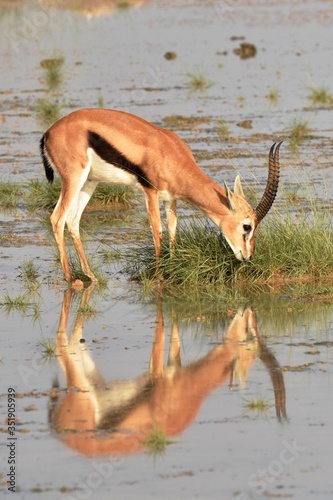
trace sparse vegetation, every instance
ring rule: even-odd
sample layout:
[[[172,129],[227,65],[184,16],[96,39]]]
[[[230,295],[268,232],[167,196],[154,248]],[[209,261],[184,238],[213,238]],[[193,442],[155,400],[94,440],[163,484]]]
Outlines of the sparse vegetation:
[[[162,429],[152,429],[149,433],[147,438],[145,439],[143,443],[147,450],[149,454],[151,454],[155,458],[165,453],[166,447],[173,442],[170,440]]]
[[[226,124],[224,120],[220,120],[218,125],[217,130],[218,137],[220,141],[226,141],[229,139],[230,135],[230,130],[228,126]]]
[[[42,98],[37,100],[36,111],[37,118],[41,125],[46,128],[50,126],[55,122],[60,119],[61,115],[62,104],[55,100],[51,100],[48,98]]]
[[[8,314],[14,311],[18,311],[22,313],[26,313],[28,309],[32,304],[27,294],[20,295],[13,297],[6,291],[3,297],[0,297],[0,307]]]
[[[39,275],[38,269],[35,264],[33,260],[26,260],[28,261],[23,261],[20,267],[21,267],[21,271],[20,275],[24,280],[29,290],[32,291],[36,290],[40,283],[38,283],[38,279]]]
[[[46,209],[50,209],[54,208],[57,202],[60,195],[61,185],[60,178],[56,178],[52,184],[45,182],[47,181],[31,180],[29,184],[28,183],[27,201],[28,208],[31,210]]]
[[[43,76],[45,80],[46,84],[47,90],[54,91],[59,88],[63,81],[63,76],[62,69],[64,62],[64,56],[54,58],[44,59],[39,63],[44,70],[44,74]]]
[[[202,70],[198,70],[194,72],[187,72],[186,74],[187,80],[187,84],[193,92],[194,91],[203,91],[213,84],[212,83],[208,78],[207,78]]]
[[[28,186],[27,202],[30,210],[47,209],[53,209],[57,202],[60,194],[61,186],[60,178],[56,178],[54,182],[50,184],[44,181],[34,180],[31,181]],[[121,205],[122,210],[133,207],[133,199],[135,195],[132,189],[125,186],[113,185],[100,183],[97,187],[89,203],[89,206],[97,206],[101,205],[103,209],[110,205]]]
[[[274,89],[272,89],[268,91],[268,92],[265,96],[266,100],[271,104],[277,104],[279,100],[280,96],[278,91]]]
[[[42,340],[40,340],[38,344],[43,353],[43,361],[45,361],[50,360],[54,355],[55,357],[55,344],[54,339],[48,339],[43,337]]]
[[[63,82],[63,66],[65,61],[63,56],[53,58],[43,59],[40,64],[43,70],[42,81],[45,85],[45,90],[46,96],[37,100],[36,107],[36,114],[38,122],[45,128],[47,128],[60,118],[63,105],[59,100],[58,96],[60,88]]]
[[[287,133],[289,137],[289,141],[290,145],[293,150],[297,150],[299,145],[310,133],[311,129],[309,125],[309,121],[303,119],[295,118],[286,129]]]
[[[269,403],[269,401],[264,397],[258,397],[247,401],[246,402],[244,406],[245,410],[251,412],[256,412],[257,415],[261,415],[266,414],[268,410],[274,406],[273,404]]]
[[[17,183],[0,181],[0,210],[4,211],[9,210],[15,209],[17,207],[19,199],[23,196],[23,188],[22,184]]]
[[[238,97],[237,95],[237,103],[239,107],[243,107],[245,102],[245,97],[243,95],[239,95]]]
[[[309,92],[309,99],[311,100],[311,104],[314,106],[319,106],[328,107],[333,106],[333,95],[328,89],[324,87],[319,87],[321,88],[311,88]]]
[[[97,101],[97,105],[99,108],[103,108],[105,104],[104,103],[104,99],[102,95],[99,95]]]

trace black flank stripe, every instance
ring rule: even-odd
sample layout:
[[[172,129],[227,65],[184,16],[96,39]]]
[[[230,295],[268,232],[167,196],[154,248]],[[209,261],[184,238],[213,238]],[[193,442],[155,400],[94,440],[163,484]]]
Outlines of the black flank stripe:
[[[99,135],[91,131],[88,131],[88,142],[89,146],[94,150],[96,154],[106,162],[110,164],[114,165],[136,176],[140,184],[144,187],[150,187],[151,184],[143,171],[140,166],[132,162],[122,153],[116,148]]]

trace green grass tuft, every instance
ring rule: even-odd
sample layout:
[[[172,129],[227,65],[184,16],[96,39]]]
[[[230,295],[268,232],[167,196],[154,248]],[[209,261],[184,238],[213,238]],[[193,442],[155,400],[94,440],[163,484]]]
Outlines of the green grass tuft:
[[[7,210],[12,210],[16,208],[20,199],[22,198],[23,194],[23,188],[22,184],[12,182],[8,182],[0,181],[0,210],[6,211]]]
[[[24,280],[27,287],[29,291],[36,291],[40,284],[38,281],[39,274],[39,270],[36,266],[33,260],[26,260],[24,261],[23,261],[20,267],[21,268],[20,275]]]
[[[43,337],[42,340],[40,340],[38,344],[41,349],[43,353],[43,359],[44,361],[48,360],[54,356],[55,356],[55,343],[54,339],[48,339]]]
[[[311,88],[310,90],[309,99],[311,100],[311,104],[314,106],[321,106],[328,107],[333,106],[333,96],[327,88],[323,87],[319,88]]]
[[[256,415],[261,415],[266,414],[268,410],[274,406],[273,404],[269,403],[269,401],[264,397],[258,397],[247,401],[246,402],[244,406],[245,410],[252,412],[256,412],[258,414]]]
[[[46,85],[48,91],[54,91],[59,88],[63,81],[62,68],[65,60],[63,56],[59,57],[46,59],[43,59],[40,64],[44,71],[44,77]]]
[[[149,453],[155,458],[164,454],[167,446],[172,443],[172,442],[167,436],[163,430],[159,429],[152,429],[149,433],[147,438],[143,442],[144,445]]]
[[[36,108],[36,112],[37,118],[39,122],[43,127],[47,128],[57,121],[61,118],[61,112],[63,105],[56,100],[51,100],[48,98],[42,98],[37,100]]]
[[[303,142],[304,139],[310,135],[311,129],[309,125],[309,120],[302,119],[296,118],[292,120],[289,126],[287,126],[286,131],[289,137],[289,142],[292,150],[297,150],[299,145]]]
[[[27,203],[30,210],[46,209],[50,210],[54,208],[60,196],[61,182],[59,178],[56,178],[54,182],[50,184],[44,181],[34,180],[30,181],[28,186]],[[132,189],[125,186],[113,185],[100,183],[97,187],[88,205],[90,206],[101,206],[103,209],[112,204],[116,205],[120,205],[122,209],[127,209],[132,207],[134,203],[133,200],[135,195]]]
[[[277,104],[279,100],[280,96],[280,95],[278,91],[274,89],[272,89],[268,91],[268,92],[265,96],[266,100],[271,104]]]
[[[312,212],[298,214],[297,219],[292,215],[279,215],[269,216],[262,224],[256,236],[256,249],[252,262],[238,262],[217,230],[203,221],[194,221],[179,230],[174,255],[171,256],[166,243],[163,248],[163,254],[159,271],[157,270],[153,245],[142,247],[128,253],[128,270],[134,279],[141,281],[146,287],[155,286],[160,278],[163,278],[164,286],[198,287],[202,289],[208,289],[212,287],[228,287],[236,283],[240,285],[272,282],[272,281],[301,278],[314,279],[333,275],[333,224],[332,217],[318,210]]]
[[[0,307],[8,314],[14,311],[18,311],[22,313],[27,313],[28,308],[32,306],[31,302],[27,294],[20,295],[16,297],[12,297],[7,291],[2,298],[0,296]]]
[[[207,78],[202,70],[198,70],[194,72],[187,72],[186,74],[187,80],[187,84],[190,88],[193,91],[197,91],[202,92],[212,85],[212,82]]]

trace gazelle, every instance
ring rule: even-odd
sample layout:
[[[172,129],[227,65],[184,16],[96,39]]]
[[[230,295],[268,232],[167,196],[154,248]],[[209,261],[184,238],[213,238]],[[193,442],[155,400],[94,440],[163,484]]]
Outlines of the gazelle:
[[[144,194],[155,246],[156,259],[159,260],[161,253],[162,226],[160,214],[159,200],[164,202],[166,213],[170,247],[175,243],[177,222],[176,205],[177,199],[183,199],[202,211],[219,227],[237,259],[250,259],[254,251],[254,238],[259,223],[271,208],[277,192],[279,179],[279,144],[271,147],[269,155],[269,174],[265,191],[256,209],[252,208],[245,199],[239,175],[235,180],[233,193],[226,184],[222,187],[205,174],[197,165],[189,148],[175,133],[152,124],[134,115],[120,111],[94,108],[75,111],[59,120],[46,131],[41,140],[40,147],[47,180],[52,183],[55,169],[62,179],[61,195],[51,216],[51,221],[65,279],[75,287],[76,283],[72,276],[66,252],[64,237],[64,228],[66,223],[73,242],[84,274],[94,282],[98,281],[89,265],[80,237],[79,226],[82,213],[99,182],[122,184],[141,189]]]
[[[274,390],[276,414],[279,420],[286,418],[286,399],[283,374],[276,359],[260,338],[254,311],[249,308],[239,309],[230,324],[222,343],[214,347],[204,356],[185,366],[181,366],[180,343],[176,310],[172,316],[172,323],[168,364],[164,363],[165,329],[161,299],[157,303],[157,312],[155,332],[151,353],[149,369],[134,379],[106,381],[99,372],[86,343],[81,342],[85,315],[82,307],[88,303],[92,290],[91,286],[83,291],[81,302],[71,336],[66,335],[71,299],[75,291],[68,289],[65,293],[56,340],[56,350],[57,360],[65,372],[67,389],[53,398],[49,416],[51,428],[66,445],[87,456],[137,453],[144,450],[144,442],[154,429],[162,430],[168,436],[174,436],[183,432],[195,419],[205,398],[220,386],[229,382],[234,385],[237,377],[244,384],[253,363],[260,358],[269,372]]]

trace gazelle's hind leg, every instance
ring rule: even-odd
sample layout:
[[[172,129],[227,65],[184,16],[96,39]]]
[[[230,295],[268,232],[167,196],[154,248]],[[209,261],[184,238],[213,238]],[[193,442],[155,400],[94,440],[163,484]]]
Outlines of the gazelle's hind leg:
[[[73,202],[68,213],[66,221],[68,229],[73,241],[80,263],[82,270],[86,276],[90,278],[93,282],[97,282],[98,280],[91,269],[80,237],[79,225],[82,214],[94,191],[98,183],[98,182],[89,181],[87,180]]]
[[[84,170],[80,164],[78,164],[78,168],[71,167],[68,171],[71,173],[67,176],[62,178],[62,185],[60,197],[50,218],[55,238],[59,253],[60,260],[65,279],[74,286],[75,284],[70,268],[65,246],[64,231],[66,221],[70,210],[77,212],[73,207],[78,203],[80,191],[87,179],[89,172],[89,166]]]

